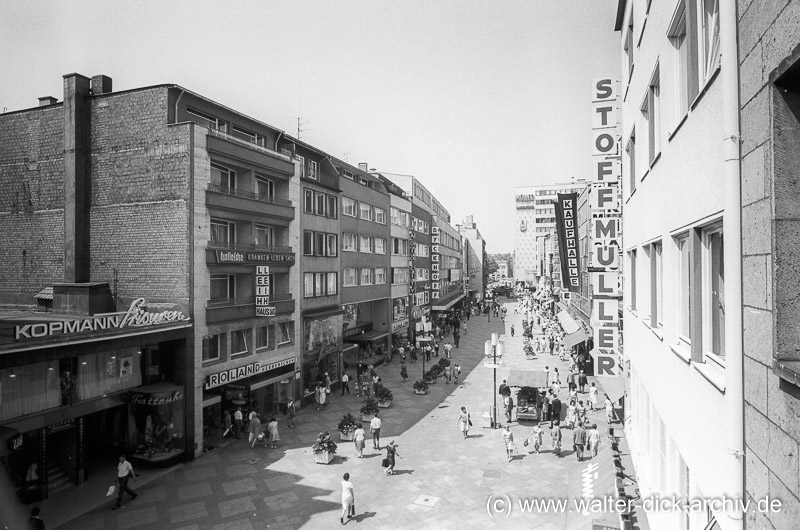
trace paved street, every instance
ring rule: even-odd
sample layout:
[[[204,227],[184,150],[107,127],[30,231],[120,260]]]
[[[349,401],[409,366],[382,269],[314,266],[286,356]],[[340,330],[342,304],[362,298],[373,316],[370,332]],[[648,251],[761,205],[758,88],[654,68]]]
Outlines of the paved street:
[[[498,430],[482,428],[481,414],[489,409],[494,393],[491,370],[482,366],[484,341],[494,332],[505,333],[502,321],[492,317],[490,324],[485,316],[471,318],[459,349],[454,349],[454,359],[464,367],[462,385],[436,383],[425,396],[414,394],[410,385],[421,376],[421,362],[408,365],[409,381],[401,383],[398,360],[377,370],[394,395],[392,407],[383,411],[382,446],[394,439],[399,453],[396,476],[385,476],[380,464],[385,452],[372,451],[372,442],[368,438],[364,458],[358,460],[352,442],[341,442],[335,460],[329,465],[316,464],[310,447],[319,432],[327,429],[337,437],[336,426],[344,412],[358,413],[360,403],[354,394],[342,396],[335,392],[326,411],[307,406],[298,415],[296,429],[288,430],[281,418],[281,442],[278,449],[249,448],[245,441],[236,441],[137,488],[140,497],[114,512],[110,497],[102,506],[60,527],[87,530],[110,528],[170,528],[175,529],[328,528],[339,523],[342,473],[349,472],[355,488],[357,518],[347,525],[365,528],[480,528],[491,526],[546,529],[591,528],[592,518],[602,518],[602,514],[582,515],[575,508],[523,514],[517,502],[523,499],[576,499],[586,495],[603,496],[613,492],[611,449],[604,436],[597,459],[578,463],[571,449],[571,431],[564,429],[564,452],[559,458],[551,453],[549,436],[545,436],[544,453],[535,456],[520,444],[532,426],[513,425],[521,454],[508,463]],[[522,352],[521,315],[514,315],[511,303],[506,324],[515,323],[517,337],[506,336],[506,366],[498,370],[498,384],[510,369],[542,369],[547,363],[565,373],[567,366],[548,355],[527,361]],[[474,425],[467,440],[463,440],[456,424],[459,407],[465,405],[471,412]],[[508,498],[513,504],[510,514],[488,515],[487,506],[501,507]],[[604,434],[605,413],[590,414]],[[487,504],[491,495],[501,502]],[[47,503],[42,514],[47,521]],[[78,503],[96,502],[85,498]]]

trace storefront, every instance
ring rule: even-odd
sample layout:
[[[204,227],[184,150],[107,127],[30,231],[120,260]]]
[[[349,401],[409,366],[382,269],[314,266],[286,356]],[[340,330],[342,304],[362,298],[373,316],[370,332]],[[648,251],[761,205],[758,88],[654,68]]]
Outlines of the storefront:
[[[303,315],[303,356],[301,372],[302,404],[313,402],[317,381],[322,381],[327,373],[332,383],[338,382],[341,376],[343,341],[342,343],[343,310],[339,306],[305,311]]]
[[[284,414],[289,399],[296,396],[297,364],[297,357],[294,356],[274,361],[261,361],[208,375],[204,384],[203,405],[203,422],[204,444],[211,447],[219,445],[222,440],[226,423],[226,413],[232,421],[235,410],[240,409],[246,417],[253,410],[263,417],[268,417],[272,414]]]
[[[398,348],[402,346],[407,346],[409,342],[409,325],[410,321],[408,317],[392,322],[390,341],[390,348]]]
[[[42,321],[0,321],[0,325],[9,328],[0,344],[0,431],[13,434],[11,451],[7,442],[5,454],[0,459],[8,471],[20,499],[26,502],[34,502],[103,474],[121,453],[154,464],[182,459],[193,440],[187,440],[184,384],[189,318],[179,311],[149,312],[141,299],[137,299],[127,312],[68,319],[51,314],[41,315]]]

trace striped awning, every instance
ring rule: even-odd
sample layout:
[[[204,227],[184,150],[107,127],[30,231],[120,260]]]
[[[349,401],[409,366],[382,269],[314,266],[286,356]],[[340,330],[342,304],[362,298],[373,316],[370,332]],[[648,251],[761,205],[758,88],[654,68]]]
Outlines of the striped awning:
[[[43,289],[33,297],[36,299],[45,300],[53,300],[53,286],[43,288]]]

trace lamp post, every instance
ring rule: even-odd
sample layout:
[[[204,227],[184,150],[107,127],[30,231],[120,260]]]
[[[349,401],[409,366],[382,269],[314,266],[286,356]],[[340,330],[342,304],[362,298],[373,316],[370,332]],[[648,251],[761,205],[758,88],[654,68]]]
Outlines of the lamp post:
[[[496,373],[497,365],[497,360],[496,353],[497,355],[498,333],[491,333],[491,344],[493,359],[493,397],[493,415],[491,424],[493,429],[497,427],[497,405],[496,401],[497,395]]]

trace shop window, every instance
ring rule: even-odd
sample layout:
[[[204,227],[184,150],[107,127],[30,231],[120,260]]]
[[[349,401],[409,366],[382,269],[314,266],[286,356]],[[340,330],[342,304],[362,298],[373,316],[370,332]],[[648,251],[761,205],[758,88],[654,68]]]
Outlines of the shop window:
[[[277,324],[277,342],[279,346],[292,343],[294,340],[294,329],[293,322],[284,322]]]
[[[238,356],[247,354],[249,350],[248,346],[249,340],[249,334],[250,330],[241,329],[231,331],[231,356]]]
[[[219,360],[223,359],[226,354],[226,334],[224,333],[204,337],[202,344],[202,362]]]
[[[58,361],[50,361],[42,363],[34,363],[6,369],[0,369],[0,421],[14,418],[60,406],[62,402],[61,377]],[[71,374],[68,370],[64,376],[70,386]]]
[[[79,356],[75,380],[78,400],[84,400],[101,396],[141,385],[142,381],[140,354],[137,348],[128,348],[121,350],[115,350],[99,353]]]
[[[161,462],[181,455],[185,449],[185,425],[184,421],[185,403],[183,387],[176,387],[172,390],[166,390],[153,393],[132,393],[132,402],[130,406],[130,411],[133,421],[129,434],[128,445],[137,449],[133,456],[138,459],[148,460],[152,462]]]
[[[261,350],[269,348],[270,344],[269,335],[269,326],[261,326],[256,328],[256,350]]]

